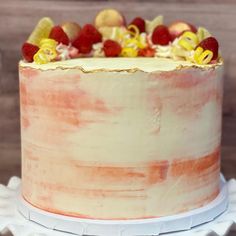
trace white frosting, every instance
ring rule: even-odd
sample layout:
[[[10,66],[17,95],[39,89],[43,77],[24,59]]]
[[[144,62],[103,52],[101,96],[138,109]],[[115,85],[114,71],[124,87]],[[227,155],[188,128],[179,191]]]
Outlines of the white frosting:
[[[157,45],[152,47],[156,50],[155,56],[158,57],[171,57],[172,55],[172,47],[169,45],[165,46]]]
[[[105,55],[103,49],[103,44],[101,43],[96,43],[98,44],[94,44],[93,47],[93,56],[96,57],[105,57]]]
[[[41,65],[29,64],[21,62],[22,66],[28,66],[45,70],[59,67],[57,71],[35,72],[30,69],[20,69],[22,140],[22,160],[23,196],[33,205],[48,211],[71,215],[108,219],[121,218],[128,219],[171,215],[204,205],[216,196],[218,189],[219,168],[217,151],[220,145],[221,121],[222,67],[213,71],[193,69],[175,72],[149,73],[139,71],[135,73],[118,72],[110,73],[104,71],[97,73],[82,73],[80,67],[88,71],[102,69],[110,70],[138,69],[146,71],[174,70],[179,66],[196,66],[186,61],[176,61],[169,59],[147,58],[89,58],[71,60]]]
[[[176,69],[182,66],[186,67],[190,67],[192,66],[202,68],[209,68],[217,65],[199,65],[186,61],[176,60],[165,58],[147,58],[143,57],[133,58],[123,58],[120,57],[116,58],[81,58],[63,61],[53,62],[47,64],[39,65],[35,63],[27,63],[23,61],[20,61],[20,67],[29,67],[42,70],[53,70],[60,67],[67,69],[75,67],[79,67],[83,69],[83,71],[88,72],[100,70],[112,71],[117,70],[138,70],[146,72],[163,71],[171,71]],[[221,64],[222,63],[218,63],[217,66]]]

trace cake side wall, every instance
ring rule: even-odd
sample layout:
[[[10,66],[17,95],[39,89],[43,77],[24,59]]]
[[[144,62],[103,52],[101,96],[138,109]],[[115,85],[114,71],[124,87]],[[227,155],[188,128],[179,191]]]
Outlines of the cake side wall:
[[[22,137],[22,169],[23,197],[32,204],[42,209],[56,213],[80,217],[106,219],[127,219],[155,217],[174,214],[192,209],[203,205],[215,198],[219,190],[220,148],[221,128],[222,76],[221,68],[205,70],[195,69],[185,69],[168,72],[151,73],[137,72],[133,73],[119,72],[108,72],[84,73],[76,69],[47,71],[43,71],[27,68],[20,68],[21,115]]]

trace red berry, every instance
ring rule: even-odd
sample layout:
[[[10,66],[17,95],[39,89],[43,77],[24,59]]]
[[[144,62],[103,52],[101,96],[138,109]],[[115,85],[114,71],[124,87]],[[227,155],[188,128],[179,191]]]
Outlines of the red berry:
[[[209,37],[207,38],[200,42],[200,43],[197,47],[199,46],[203,48],[205,50],[209,50],[213,52],[213,56],[212,60],[216,60],[218,57],[218,53],[219,45],[217,40],[213,37]]]
[[[68,45],[69,43],[69,39],[67,35],[64,31],[61,26],[54,26],[51,31],[49,37],[50,38],[55,40],[59,43],[61,43],[65,45]]]
[[[120,55],[122,49],[120,45],[120,44],[115,41],[111,40],[106,40],[103,45],[103,49],[106,57],[115,57],[119,56],[119,53]]]
[[[191,32],[196,33],[197,33],[197,29],[196,26],[195,26],[191,24],[189,24],[190,28],[191,28]]]
[[[92,40],[93,45],[94,44],[102,41],[102,36],[98,30],[91,24],[86,24],[82,29],[80,33],[81,34],[85,35]]]
[[[154,57],[155,53],[155,50],[149,47],[145,47],[147,48],[141,49],[139,50],[138,55],[138,56],[143,57]]]
[[[163,25],[158,25],[154,30],[152,34],[152,40],[153,44],[166,45],[168,45],[171,40],[171,37],[169,32],[168,27],[167,27]]]
[[[137,26],[139,30],[140,33],[145,32],[145,23],[144,19],[143,19],[140,17],[136,17],[135,20],[134,18],[130,24],[131,26],[131,24]]]
[[[80,53],[86,54],[91,52],[92,50],[93,41],[92,40],[89,36],[83,34],[79,34],[79,36],[72,42],[72,46],[73,46],[79,50],[79,54]]]
[[[30,43],[26,42],[25,42],[22,47],[22,54],[24,59],[28,62],[33,62],[33,58],[35,54],[36,54],[39,49],[39,47]]]
[[[86,24],[81,30],[79,34],[76,39],[72,42],[72,45],[79,50],[80,53],[84,53],[85,54],[90,53],[92,49],[92,45],[94,44],[102,41],[102,36],[96,28],[91,24]]]

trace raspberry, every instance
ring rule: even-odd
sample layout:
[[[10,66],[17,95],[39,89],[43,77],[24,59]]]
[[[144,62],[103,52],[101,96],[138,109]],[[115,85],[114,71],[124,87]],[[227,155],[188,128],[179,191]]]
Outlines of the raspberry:
[[[54,26],[51,31],[49,37],[50,38],[55,40],[59,43],[61,43],[65,45],[68,45],[69,43],[69,39],[65,32],[64,31],[61,26]]]
[[[213,37],[209,37],[200,42],[200,44],[196,47],[200,47],[199,46],[203,48],[205,50],[209,50],[213,52],[213,56],[212,60],[216,60],[218,57],[218,53],[219,45],[217,40]]]
[[[22,45],[22,54],[24,59],[28,62],[33,62],[33,58],[35,54],[36,54],[39,49],[39,47],[30,43],[26,42]]]
[[[191,32],[196,33],[197,33],[197,29],[196,26],[195,26],[191,24],[189,24],[190,28],[191,28]]]
[[[153,57],[155,54],[155,50],[149,47],[145,47],[147,48],[141,49],[139,50],[138,55],[138,56],[143,57]]]
[[[144,19],[143,19],[140,17],[136,17],[135,20],[134,18],[130,24],[131,26],[131,24],[137,26],[137,28],[138,28],[140,33],[145,32],[145,23]]]
[[[86,54],[91,52],[92,50],[92,45],[94,44],[102,41],[102,36],[94,26],[90,24],[86,24],[82,29],[77,37],[72,43],[73,46],[79,50],[79,54],[80,53]]]
[[[79,54],[80,53],[86,54],[91,52],[92,50],[93,41],[92,40],[88,35],[82,34],[80,33],[78,37],[72,42],[72,46],[73,46],[79,50]]]
[[[115,57],[119,56],[119,53],[120,55],[122,49],[120,45],[120,44],[115,41],[111,40],[106,40],[103,45],[103,49],[106,57]]]
[[[93,45],[94,44],[102,41],[102,36],[96,28],[91,24],[86,24],[82,29],[80,33],[81,34],[85,35],[92,40]]]
[[[168,45],[171,40],[171,37],[169,31],[167,27],[163,25],[160,25],[156,27],[153,32],[152,36],[152,40],[153,44],[166,45]]]

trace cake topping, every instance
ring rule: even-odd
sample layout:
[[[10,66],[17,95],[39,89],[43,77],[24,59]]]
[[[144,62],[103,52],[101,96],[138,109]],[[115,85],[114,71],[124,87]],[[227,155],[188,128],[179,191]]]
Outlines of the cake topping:
[[[120,54],[122,50],[122,49],[119,43],[113,40],[109,40],[109,39],[105,41],[103,45],[103,49],[106,57],[118,57]]]
[[[51,30],[49,37],[50,38],[55,40],[59,43],[66,45],[69,45],[69,39],[67,35],[64,31],[61,26],[54,26]]]
[[[199,64],[207,64],[212,60],[213,56],[213,55],[212,51],[208,50],[204,50],[202,47],[199,47],[195,50],[194,55],[194,60]]]
[[[175,40],[173,39],[180,37],[182,33],[186,31],[190,31],[196,33],[197,31],[196,27],[188,23],[180,21],[177,21],[173,23],[168,27],[170,35],[171,35],[172,40]]]
[[[82,34],[87,37],[91,40],[93,44],[97,43],[102,41],[102,36],[98,30],[91,24],[86,24],[82,29],[80,32],[80,36]]]
[[[138,29],[140,33],[145,32],[145,20],[140,17],[137,17],[134,19],[133,20],[130,24],[130,25],[134,25],[137,26]]]
[[[114,9],[105,9],[101,11],[97,14],[97,15],[94,23],[96,28],[98,29],[102,27],[104,27],[125,26],[125,19],[121,13]]]
[[[66,34],[68,37],[70,41],[71,42],[75,40],[79,33],[81,29],[80,25],[74,22],[66,22],[61,25],[61,26],[63,30]]]
[[[181,21],[174,22],[168,26],[163,23],[163,16],[158,16],[151,20],[147,20],[140,17],[135,17],[127,26],[124,16],[118,11],[114,9],[104,9],[97,14],[94,23],[86,24],[82,27],[75,22],[66,22],[60,25],[55,26],[52,20],[47,17],[42,18],[38,23],[28,39],[22,46],[22,55],[25,61],[39,64],[43,64],[51,62],[71,59],[81,57],[159,57],[170,58],[176,60],[184,60],[203,65],[216,63],[221,59],[218,52],[219,46],[217,41],[206,29],[202,27],[197,28],[191,24]]]
[[[155,53],[155,50],[154,49],[150,47],[145,47],[147,48],[140,49],[138,53],[138,56],[143,57],[154,57]]]
[[[171,37],[168,29],[167,26],[162,25],[158,25],[154,30],[152,34],[152,40],[153,44],[164,45],[168,45],[171,40]]]
[[[52,20],[50,18],[46,17],[43,17],[38,23],[29,37],[27,41],[29,43],[39,46],[40,41],[44,38],[48,38],[52,28],[53,28],[54,24]]]
[[[56,41],[53,39],[45,39],[47,38],[40,40],[40,48],[34,56],[33,58],[36,63],[40,64],[44,64],[49,62],[53,60],[57,57],[57,50],[56,52],[57,41]]]
[[[76,39],[72,42],[72,45],[79,50],[79,52],[83,54],[87,54],[91,52],[93,44],[95,44],[102,41],[102,36],[98,30],[91,24],[86,24],[81,30],[78,35]]]
[[[25,42],[22,47],[22,54],[26,61],[31,62],[35,61],[34,60],[34,58],[33,60],[35,54],[38,52],[39,48],[39,47],[30,43],[26,42]]]
[[[190,31],[187,31],[183,33],[178,42],[179,46],[188,51],[192,51],[194,48],[195,50],[195,48],[199,41],[198,42],[198,38],[196,34]]]
[[[149,21],[150,20],[145,20],[145,24],[146,32],[147,34],[151,34],[154,30],[156,27],[156,26],[164,24],[163,23],[163,16],[160,15],[160,16],[155,17],[153,20]]]
[[[212,60],[216,60],[218,57],[218,51],[219,47],[218,42],[214,37],[208,37],[201,41],[199,45],[197,46],[200,47],[204,50],[210,50],[213,54]]]

